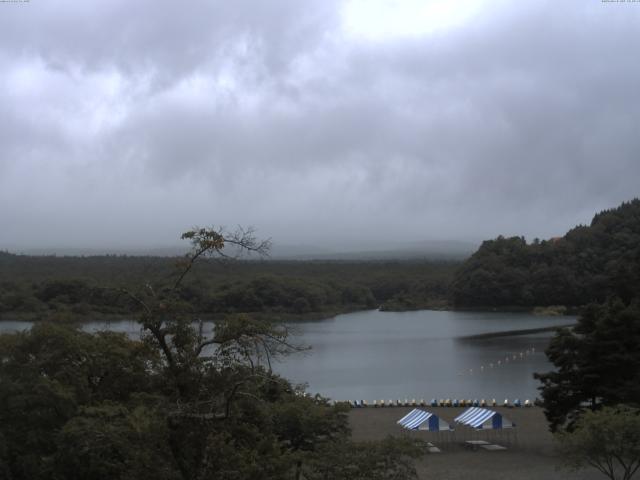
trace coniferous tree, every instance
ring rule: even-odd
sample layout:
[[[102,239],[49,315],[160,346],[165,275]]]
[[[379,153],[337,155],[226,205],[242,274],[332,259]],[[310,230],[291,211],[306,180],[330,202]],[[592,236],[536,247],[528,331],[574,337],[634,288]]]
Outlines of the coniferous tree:
[[[575,421],[585,409],[595,410],[605,405],[614,405],[622,403],[640,405],[640,310],[637,301],[627,306],[621,299],[613,299],[602,305],[589,305],[573,330],[563,329],[553,338],[546,352],[549,359],[556,367],[554,371],[535,375],[542,382],[541,391],[546,415],[552,430],[571,428]]]

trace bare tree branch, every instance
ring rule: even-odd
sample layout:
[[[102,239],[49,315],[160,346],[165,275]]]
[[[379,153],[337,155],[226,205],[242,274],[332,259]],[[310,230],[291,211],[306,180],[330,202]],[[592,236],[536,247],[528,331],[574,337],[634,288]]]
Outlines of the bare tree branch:
[[[186,255],[185,259],[186,261],[173,286],[174,290],[178,288],[185,277],[193,267],[196,260],[201,257],[215,255],[221,258],[237,258],[245,252],[255,253],[262,256],[266,256],[271,246],[271,240],[258,241],[255,236],[255,230],[252,228],[244,229],[239,226],[233,233],[226,233],[224,228],[207,228],[195,227],[190,231],[183,233],[181,238],[190,240],[193,247],[191,252]],[[222,251],[228,245],[237,247],[238,251],[237,255],[231,257]]]

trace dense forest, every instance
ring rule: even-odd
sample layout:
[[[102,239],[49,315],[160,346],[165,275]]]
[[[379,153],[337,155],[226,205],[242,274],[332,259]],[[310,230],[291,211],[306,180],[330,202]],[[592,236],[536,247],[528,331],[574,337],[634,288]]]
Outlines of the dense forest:
[[[595,302],[600,303],[615,295],[627,303],[640,293],[640,200],[635,199],[616,208],[597,213],[589,226],[579,226],[571,230],[563,237],[527,243],[523,237],[499,238],[483,243],[477,252],[468,259],[457,272],[451,286],[451,297],[455,307],[527,307],[557,305],[580,306]]]
[[[226,316],[215,323],[212,332],[195,325],[191,304],[183,299],[183,283],[205,254],[221,256],[226,240],[218,231],[203,230],[186,234],[194,247],[173,272],[147,283],[123,289],[131,303],[139,307],[136,317],[145,333],[140,341],[114,332],[85,333],[73,326],[42,321],[26,332],[0,335],[0,480],[145,480],[250,479],[261,480],[290,479],[301,480],[384,480],[417,478],[411,459],[423,453],[419,445],[408,439],[358,443],[351,441],[345,405],[332,405],[319,395],[312,396],[271,371],[272,360],[306,349],[289,338],[287,327],[241,314]],[[235,241],[245,249],[260,251],[260,245],[250,236],[242,236]]]
[[[279,261],[261,260],[225,261],[203,259],[192,271],[180,294],[196,313],[210,315],[237,313],[250,313],[286,319],[289,315],[325,316],[337,313],[378,307],[391,310],[402,310],[424,308],[440,308],[446,305],[449,286],[458,263],[441,261],[352,261]],[[137,285],[170,275],[181,259],[164,257],[103,256],[76,257],[31,256],[0,253],[0,318],[49,319],[56,320],[89,318],[98,315],[128,315],[136,307],[118,290],[124,286]]]

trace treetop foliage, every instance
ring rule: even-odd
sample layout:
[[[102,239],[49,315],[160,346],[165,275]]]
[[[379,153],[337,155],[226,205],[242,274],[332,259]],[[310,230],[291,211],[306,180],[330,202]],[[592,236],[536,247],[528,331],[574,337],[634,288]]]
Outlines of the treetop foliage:
[[[564,463],[569,469],[577,470],[586,466],[592,466],[612,480],[630,480],[640,467],[640,409],[622,405],[614,407],[605,407],[597,411],[588,411],[580,418],[572,432],[563,432],[556,435]]]
[[[635,301],[626,306],[620,299],[613,299],[602,305],[591,305],[586,309],[573,330],[563,329],[555,335],[546,351],[548,357],[555,367],[554,371],[535,375],[542,383],[541,389],[546,415],[552,430],[571,428],[584,411],[624,403],[640,406],[640,311],[640,301]]]
[[[565,236],[541,241],[536,239],[529,245],[522,236],[507,238],[500,236],[494,240],[485,241],[474,255],[463,264],[456,274],[452,286],[453,303],[458,306],[521,306],[526,307],[556,305],[579,306],[594,302],[600,303],[612,296],[617,296],[627,303],[640,292],[640,199],[635,199],[616,208],[597,213],[589,226],[579,226],[569,231]]]
[[[119,289],[137,309],[140,324],[145,334],[141,342],[113,332],[85,333],[71,326],[41,322],[27,332],[0,335],[0,478],[15,480],[99,480],[124,479],[128,480],[279,479],[351,478],[395,479],[416,477],[410,458],[420,453],[413,443],[390,441],[363,446],[350,441],[345,406],[333,405],[320,396],[312,396],[271,371],[271,359],[303,349],[291,340],[287,328],[242,314],[230,315],[215,322],[213,331],[207,332],[182,292],[183,282],[197,260],[230,244],[257,252],[262,244],[244,232],[227,237],[221,231],[184,234],[194,247],[174,273],[155,281]]]

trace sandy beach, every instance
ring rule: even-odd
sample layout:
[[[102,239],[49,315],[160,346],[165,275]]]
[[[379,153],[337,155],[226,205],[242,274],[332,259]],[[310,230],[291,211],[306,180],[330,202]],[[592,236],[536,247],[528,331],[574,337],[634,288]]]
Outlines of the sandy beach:
[[[554,450],[554,440],[548,430],[542,409],[537,407],[525,408],[491,408],[516,423],[516,429],[510,433],[488,432],[479,433],[465,427],[455,425],[455,432],[445,432],[439,433],[408,431],[401,428],[396,421],[410,411],[410,407],[352,409],[349,416],[353,440],[358,441],[382,439],[389,435],[397,436],[408,435],[431,442],[441,449],[441,453],[427,453],[415,462],[420,479],[456,480],[499,480],[503,479],[542,480],[603,479],[602,475],[595,470],[584,470],[577,473],[559,469],[560,461]],[[462,408],[431,407],[420,407],[431,412],[453,425],[453,419],[466,409]],[[474,450],[467,448],[465,440],[482,439],[507,448],[500,451]]]

